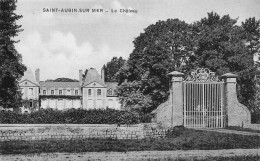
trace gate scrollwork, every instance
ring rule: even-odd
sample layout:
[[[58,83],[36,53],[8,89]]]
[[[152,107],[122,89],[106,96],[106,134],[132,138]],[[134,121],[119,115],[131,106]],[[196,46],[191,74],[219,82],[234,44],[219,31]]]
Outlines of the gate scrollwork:
[[[218,78],[215,74],[216,73],[211,71],[207,68],[197,68],[196,70],[192,71],[190,75],[184,80],[186,81],[201,82],[220,82],[220,80]]]

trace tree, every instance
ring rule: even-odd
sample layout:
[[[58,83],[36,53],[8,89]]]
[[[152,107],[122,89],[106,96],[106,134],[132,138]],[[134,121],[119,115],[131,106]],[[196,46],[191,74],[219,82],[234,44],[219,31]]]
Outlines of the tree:
[[[169,80],[165,74],[175,70],[188,74],[193,69],[200,67],[208,68],[219,76],[228,72],[231,72],[239,75],[238,80],[238,93],[239,101],[252,109],[252,101],[254,101],[255,91],[255,78],[257,66],[254,62],[253,57],[259,50],[259,21],[251,18],[242,23],[242,26],[236,25],[237,19],[233,19],[228,15],[220,16],[212,11],[208,16],[190,25],[177,19],[164,21],[160,21],[147,27],[144,32],[134,40],[134,49],[129,58],[118,72],[119,83],[118,92],[121,103],[132,109],[140,108],[143,113],[148,113],[154,109],[160,104],[168,99],[169,84]]]
[[[260,52],[259,47],[260,49],[260,20],[256,21],[254,17],[252,18],[246,19],[245,22],[242,22],[242,26],[244,30],[243,35],[243,39],[250,54],[250,55],[254,55],[258,57],[259,57]],[[258,114],[257,119],[259,119],[260,109],[260,83],[259,76],[256,76],[254,80],[255,80],[255,95],[254,99],[251,99],[251,111],[253,114],[254,116],[257,112]],[[255,63],[256,73],[257,71],[256,75],[259,75],[259,61],[256,61]],[[256,120],[252,115],[252,122],[254,119]]]
[[[237,19],[231,19],[229,15],[225,15],[221,17],[216,13],[212,12],[208,13],[208,17],[206,17],[197,22],[193,25],[194,29],[197,39],[197,49],[194,56],[193,61],[194,67],[201,67],[208,68],[213,71],[216,71],[217,75],[221,75],[228,72],[231,72],[239,75],[238,80],[238,97],[240,102],[250,107],[252,103],[250,103],[254,96],[255,92],[255,79],[256,69],[253,58],[255,52],[251,52],[251,45],[247,46],[247,41],[252,42],[246,38],[250,37],[248,33],[251,29],[247,31],[248,21],[247,21],[242,25],[243,27],[236,25]]]
[[[79,81],[75,79],[65,78],[58,78],[54,80],[49,79],[47,80],[45,81],[47,82],[77,82]]]
[[[18,42],[13,39],[18,33],[22,31],[21,26],[16,24],[16,21],[22,17],[21,15],[17,15],[13,12],[16,10],[16,0],[1,0],[0,3],[0,106],[3,106],[5,108],[11,108],[18,107],[21,101],[21,93],[19,90],[19,81],[23,74],[26,68],[22,63],[22,57],[16,50],[14,44]]]
[[[245,22],[242,22],[242,26],[244,30],[243,35],[244,36],[243,39],[245,40],[247,48],[248,48],[252,55],[253,54],[259,54],[260,43],[259,38],[260,40],[260,20],[256,21],[255,18],[255,17],[247,19],[246,18]]]
[[[189,64],[189,57],[192,53],[194,45],[193,41],[194,37],[190,26],[186,23],[177,19],[169,19],[166,21],[160,21],[147,27],[144,33],[141,33],[134,41],[134,49],[127,61],[117,74],[119,81],[118,93],[120,101],[129,109],[139,109],[140,112],[146,113],[150,112],[160,104],[167,100],[169,93],[169,81],[166,74],[174,70],[178,70],[183,71],[188,70],[189,66],[184,64]]]
[[[113,57],[110,62],[109,62],[105,65],[103,67],[105,74],[105,81],[108,82],[117,82],[118,80],[116,76],[116,74],[123,65],[124,65],[125,61],[122,57],[116,58],[118,57]]]

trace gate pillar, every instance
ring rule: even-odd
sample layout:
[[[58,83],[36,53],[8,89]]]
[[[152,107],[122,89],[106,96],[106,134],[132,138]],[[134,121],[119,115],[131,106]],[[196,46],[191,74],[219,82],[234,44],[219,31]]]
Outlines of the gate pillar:
[[[171,84],[172,84],[170,88],[170,104],[172,108],[171,109],[171,127],[178,126],[184,125],[183,124],[183,90],[182,85],[184,74],[177,71],[174,71],[166,75],[171,76]]]
[[[224,80],[225,84],[225,92],[226,102],[227,126],[232,126],[249,127],[251,123],[251,116],[250,112],[247,107],[242,104],[238,102],[237,96],[236,85],[236,80],[238,76],[238,75],[230,73],[227,73],[221,76]]]

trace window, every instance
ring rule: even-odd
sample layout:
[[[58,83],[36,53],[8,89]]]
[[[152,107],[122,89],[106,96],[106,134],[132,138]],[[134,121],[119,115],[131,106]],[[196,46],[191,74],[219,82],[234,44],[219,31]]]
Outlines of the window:
[[[112,94],[112,90],[110,90],[112,89],[108,90],[108,95],[111,96]]]
[[[59,90],[59,95],[62,95],[62,90]]]
[[[29,88],[29,95],[32,96],[33,96],[33,88]]]
[[[99,95],[100,97],[101,93],[101,89],[97,89],[97,95]]]
[[[78,95],[78,90],[75,90],[75,95]]]
[[[43,95],[46,95],[46,90],[43,90]]]
[[[71,95],[71,90],[67,90],[67,95]]]
[[[54,90],[51,90],[51,95],[54,95]]]
[[[25,85],[27,85],[27,82],[25,82]]]
[[[88,95],[91,95],[91,89],[88,89]]]

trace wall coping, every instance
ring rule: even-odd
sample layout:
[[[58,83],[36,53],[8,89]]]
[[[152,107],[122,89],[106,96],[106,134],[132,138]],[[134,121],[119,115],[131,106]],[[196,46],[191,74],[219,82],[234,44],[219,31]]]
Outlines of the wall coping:
[[[231,73],[228,73],[224,74],[220,77],[223,78],[237,78],[239,76],[236,74]]]
[[[184,77],[184,73],[178,72],[179,71],[175,71],[168,73],[167,76],[178,77]]]

